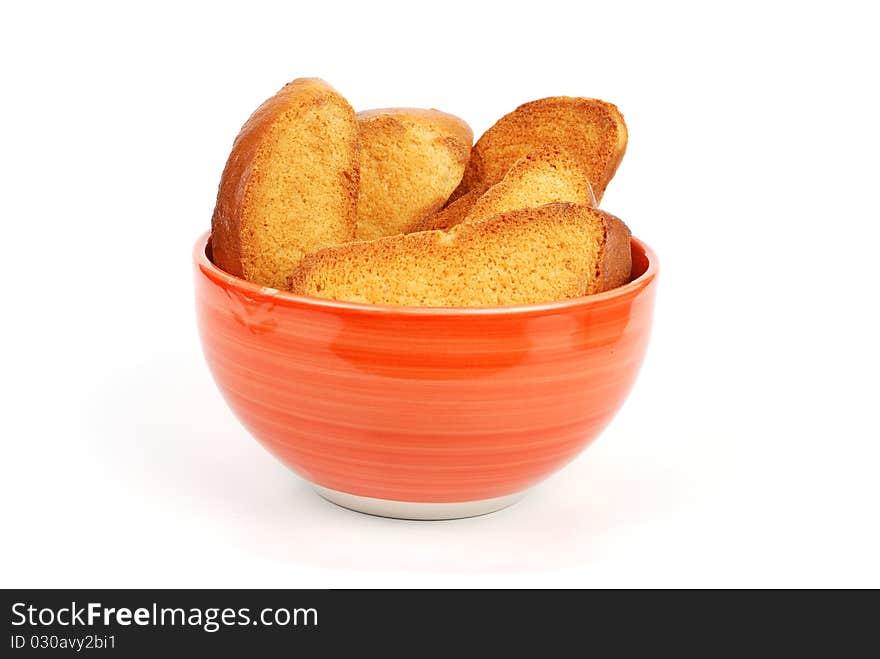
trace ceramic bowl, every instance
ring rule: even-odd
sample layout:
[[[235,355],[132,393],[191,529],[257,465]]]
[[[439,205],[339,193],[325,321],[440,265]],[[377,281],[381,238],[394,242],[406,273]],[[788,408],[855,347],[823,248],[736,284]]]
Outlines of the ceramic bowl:
[[[648,344],[656,287],[657,259],[650,249],[636,238],[632,240],[633,278],[628,284],[605,293],[553,303],[511,307],[446,309],[375,306],[304,297],[253,284],[221,271],[210,261],[210,235],[204,234],[194,248],[196,309],[204,355],[218,387],[239,420],[278,459],[312,484],[322,496],[345,507],[373,514],[414,519],[442,519],[472,516],[504,508],[576,456],[597,437],[623,403],[637,375]]]

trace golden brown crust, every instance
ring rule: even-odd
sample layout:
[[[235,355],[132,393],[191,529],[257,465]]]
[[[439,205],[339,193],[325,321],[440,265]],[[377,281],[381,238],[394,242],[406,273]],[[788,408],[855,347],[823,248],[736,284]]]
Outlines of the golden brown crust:
[[[480,191],[476,190],[466,194],[442,209],[431,215],[427,216],[410,227],[406,233],[434,230],[446,230],[464,221],[481,195]]]
[[[596,199],[600,201],[625,152],[627,140],[627,129],[622,115],[614,105],[597,99],[565,97],[551,97],[526,103],[496,122],[476,143],[459,187],[449,198],[452,202],[471,190],[485,190],[500,181],[517,160],[532,151],[547,146],[556,146],[566,150],[575,159],[584,163],[590,173],[590,179]]]
[[[306,256],[288,280],[288,287],[293,293],[346,301],[411,306],[455,307],[525,304],[569,298],[600,291],[624,283],[623,272],[628,272],[629,250],[621,250],[622,236],[628,231],[620,220],[589,206],[560,202],[504,213],[490,218],[459,224],[449,231],[426,231],[326,248]]]
[[[246,122],[235,141],[221,179],[212,224],[213,259],[216,265],[231,274],[268,286],[282,287],[289,272],[306,253],[324,246],[354,239],[356,226],[358,187],[358,156],[357,127],[353,110],[344,98],[325,82],[315,77],[293,80],[260,106]]]
[[[631,231],[625,223],[615,216],[605,212],[606,221],[604,242],[596,270],[595,284],[587,288],[588,294],[609,290],[628,283],[631,278],[632,263],[631,246]]]
[[[442,206],[460,181],[471,149],[473,134],[469,126],[460,118],[439,111],[414,108],[387,108],[360,112],[357,116],[360,131],[361,159],[360,195],[357,238],[367,240],[403,232],[423,218],[433,214]]]

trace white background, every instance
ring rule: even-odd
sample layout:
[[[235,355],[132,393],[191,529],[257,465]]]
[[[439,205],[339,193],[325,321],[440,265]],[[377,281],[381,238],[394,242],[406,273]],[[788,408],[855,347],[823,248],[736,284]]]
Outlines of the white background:
[[[266,587],[435,586],[880,586],[878,513],[880,468],[877,245],[880,235],[878,45],[869,3],[738,3],[723,11],[711,3],[555,3],[522,3],[297,3],[188,6],[69,3],[4,5],[0,18],[3,323],[0,586],[243,586]],[[587,95],[616,102],[629,122],[629,150],[602,203],[660,253],[661,279],[652,344],[638,384],[617,419],[587,452],[513,508],[484,518],[440,523],[403,522],[360,515],[326,504],[247,436],[218,395],[201,357],[194,320],[190,250],[197,236],[209,227],[217,183],[232,140],[251,110],[291,78],[325,77],[359,109],[395,105],[437,107],[468,119],[477,135],[521,102],[549,95]]]

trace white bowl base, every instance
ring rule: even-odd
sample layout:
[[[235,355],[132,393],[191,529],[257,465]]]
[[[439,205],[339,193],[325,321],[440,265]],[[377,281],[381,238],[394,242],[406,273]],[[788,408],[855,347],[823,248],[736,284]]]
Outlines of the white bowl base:
[[[319,495],[331,502],[345,508],[370,515],[409,520],[442,520],[459,519],[487,514],[507,507],[518,501],[525,495],[525,491],[490,499],[460,502],[425,503],[400,501],[366,497],[329,489],[312,483]]]

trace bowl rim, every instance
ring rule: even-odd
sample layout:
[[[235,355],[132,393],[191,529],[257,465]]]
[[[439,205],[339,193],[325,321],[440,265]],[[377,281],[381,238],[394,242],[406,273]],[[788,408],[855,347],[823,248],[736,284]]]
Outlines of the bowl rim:
[[[628,283],[605,292],[557,301],[520,305],[476,307],[422,307],[383,305],[340,301],[299,295],[286,291],[253,283],[226,272],[214,264],[207,256],[207,247],[212,234],[209,229],[198,237],[193,250],[194,264],[203,274],[216,283],[229,287],[251,298],[270,298],[273,302],[293,306],[318,310],[336,310],[379,315],[428,316],[486,316],[530,314],[593,306],[618,298],[622,298],[645,288],[656,279],[659,269],[656,253],[644,242],[632,235],[631,245],[642,252],[647,260],[647,267],[641,275]]]

